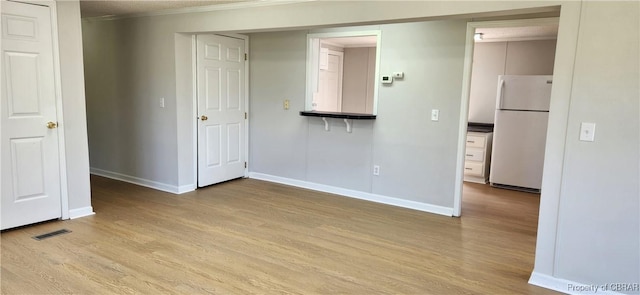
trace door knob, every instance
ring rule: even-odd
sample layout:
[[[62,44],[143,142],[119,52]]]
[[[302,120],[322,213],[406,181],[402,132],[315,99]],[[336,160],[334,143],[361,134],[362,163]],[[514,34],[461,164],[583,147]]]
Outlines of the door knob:
[[[209,120],[208,119],[208,117],[204,115],[202,115],[200,119],[203,121]]]
[[[48,122],[47,124],[47,128],[49,129],[53,129],[57,127],[57,123],[52,122]]]

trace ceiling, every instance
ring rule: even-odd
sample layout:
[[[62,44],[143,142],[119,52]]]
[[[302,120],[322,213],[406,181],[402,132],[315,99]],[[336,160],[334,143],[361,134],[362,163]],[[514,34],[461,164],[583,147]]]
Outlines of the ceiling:
[[[169,0],[160,1],[156,0],[138,0],[134,1],[128,0],[81,0],[80,3],[82,17],[94,17],[117,16],[132,15],[150,12],[157,12],[163,10],[169,10],[200,6],[211,6],[219,5],[226,6],[236,4],[242,2],[262,2],[262,0],[197,0],[193,1]]]
[[[492,28],[477,28],[476,33],[483,33],[483,40],[478,42],[489,42],[496,41],[515,40],[538,39],[556,39],[558,32],[558,24],[549,24],[551,25],[546,25],[522,27]]]
[[[255,4],[268,2],[270,0],[137,0],[133,1],[129,0],[80,0],[81,14],[83,18],[90,17],[107,17],[133,15],[152,12],[157,12],[165,10],[173,10],[201,6],[208,6],[212,7],[219,6],[218,8],[240,6],[243,4]],[[551,39],[556,38],[558,31],[558,24],[551,25],[524,27],[496,28],[477,28],[476,33],[483,33],[483,40],[477,42],[486,42],[512,40],[537,39]],[[375,44],[375,41],[369,40],[344,38],[344,40],[333,40],[337,43],[346,42],[342,46],[349,47],[358,46],[357,43],[361,43]]]

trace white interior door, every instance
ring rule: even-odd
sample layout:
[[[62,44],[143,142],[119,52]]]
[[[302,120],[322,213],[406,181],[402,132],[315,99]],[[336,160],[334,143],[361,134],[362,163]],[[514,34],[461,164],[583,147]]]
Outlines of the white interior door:
[[[1,217],[1,228],[5,229],[57,218],[61,217],[60,171],[56,106],[56,95],[54,75],[51,17],[49,7],[12,2],[1,1],[2,29],[2,60],[1,79],[2,83],[1,114],[1,172],[2,176]]]
[[[198,129],[198,187],[205,186],[244,176],[246,166],[245,161],[246,142],[245,131],[246,118],[245,109],[245,44],[244,40],[228,37],[213,35],[197,35],[197,50],[196,54],[197,72]]]
[[[318,94],[316,97],[315,106],[316,106],[314,110],[332,112],[341,112],[342,108],[342,87],[343,65],[343,53],[335,51],[329,50],[327,57],[327,65],[326,69],[320,68],[318,88]]]

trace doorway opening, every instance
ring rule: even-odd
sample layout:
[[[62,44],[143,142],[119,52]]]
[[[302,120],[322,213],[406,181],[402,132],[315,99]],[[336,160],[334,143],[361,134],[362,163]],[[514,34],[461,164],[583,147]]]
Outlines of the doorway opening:
[[[463,101],[464,117],[460,119],[464,128],[460,135],[461,142],[459,160],[462,169],[454,202],[454,216],[461,216],[464,197],[466,205],[480,204],[489,199],[501,204],[517,206],[527,199],[530,206],[535,206],[536,212],[539,208],[539,193],[541,188],[548,119],[558,27],[558,18],[544,18],[540,19],[478,22],[468,24],[464,92],[467,96]]]

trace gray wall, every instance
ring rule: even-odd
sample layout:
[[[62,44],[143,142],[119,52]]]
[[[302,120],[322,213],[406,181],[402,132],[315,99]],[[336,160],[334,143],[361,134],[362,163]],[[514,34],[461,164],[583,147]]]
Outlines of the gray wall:
[[[135,19],[127,19],[122,21],[112,22],[99,22],[97,26],[83,26],[83,41],[87,65],[85,69],[89,138],[91,167],[127,176],[171,186],[177,186],[177,121],[174,96],[176,79],[157,79],[157,73],[174,73],[173,34],[162,36],[152,36],[143,26],[132,30],[130,24]],[[170,47],[163,46],[157,47],[149,43],[150,39],[166,39]],[[165,108],[160,108],[159,99],[165,97]]]
[[[601,284],[617,282],[640,283],[640,193],[639,189],[640,137],[640,45],[640,2],[611,5],[595,2],[586,2],[583,7],[573,83],[566,156],[558,230],[557,275],[571,280]],[[595,142],[582,142],[577,140],[581,121],[597,123]],[[639,289],[633,294],[640,294]]]
[[[533,40],[529,41],[479,42],[475,43],[469,106],[469,122],[493,123],[494,119],[497,89],[497,75],[552,75],[556,48],[556,40]]]
[[[84,84],[82,40],[79,1],[58,1],[57,6],[59,38],[59,45],[63,111],[64,122],[61,124],[64,129],[67,178],[67,188],[69,199],[69,207],[72,217],[92,212],[89,173],[89,161],[88,150]]]
[[[108,20],[87,19],[83,21],[83,32],[86,68],[85,72],[87,97],[89,139],[91,167],[94,172],[106,173],[111,176],[171,191],[184,191],[195,187],[194,177],[195,163],[186,159],[193,159],[193,123],[184,121],[193,115],[192,99],[187,85],[191,85],[191,76],[180,64],[190,59],[190,53],[183,49],[189,46],[189,35],[195,32],[249,32],[306,27],[310,28],[338,24],[352,24],[402,19],[426,18],[431,16],[454,15],[476,12],[479,16],[509,14],[501,11],[532,7],[535,12],[553,11],[555,9],[535,2],[525,3],[482,3],[468,2],[463,5],[455,5],[433,2],[407,2],[399,6],[394,3],[384,1],[373,3],[353,2],[349,1],[331,2],[313,2],[285,5],[260,6],[251,8]],[[165,108],[160,108],[158,102],[161,97],[165,98]],[[328,14],[321,17],[313,11],[325,10]]]
[[[249,162],[251,170],[273,175],[289,178],[303,178],[306,173],[307,137],[308,129],[307,118],[299,116],[298,110],[304,110],[305,101],[306,69],[306,32],[302,31],[250,35],[250,89],[251,101]],[[289,111],[282,109],[282,101],[285,97],[290,99],[290,107]],[[271,74],[275,72],[281,75]]]
[[[243,31],[264,31],[329,25],[395,21],[429,17],[452,18],[467,14],[476,17],[550,11],[554,5],[561,5],[560,26],[545,164],[535,271],[550,278],[575,280],[586,284],[626,280],[637,281],[640,271],[639,247],[638,152],[638,23],[638,2],[595,2],[481,1],[459,2],[436,1],[392,2],[316,1],[291,5],[116,20],[117,21],[84,21],[86,81],[92,166],[130,173],[154,181],[182,185],[183,174],[193,170],[193,162],[184,162],[186,152],[192,151],[193,141],[184,141],[192,131],[192,123],[181,120],[191,107],[184,85],[184,68],[176,69],[176,61],[190,39],[178,37],[178,32]],[[332,122],[331,131],[325,133],[317,119],[302,118],[294,111],[303,109],[304,52],[300,52],[302,33],[255,34],[251,40],[251,49],[257,47],[259,55],[251,57],[251,170],[289,178],[304,177],[309,180],[364,190],[370,180],[371,192],[451,207],[454,181],[456,139],[459,115],[462,68],[461,41],[464,25],[463,21],[439,21],[431,23],[384,25],[386,43],[381,59],[395,62],[383,64],[382,73],[388,73],[402,69],[407,76],[403,82],[380,88],[379,119],[370,123],[356,122],[353,134],[345,134],[342,122]],[[361,151],[348,173],[352,178],[345,181],[326,174],[340,166],[337,161],[321,162],[322,158],[335,159],[336,147],[317,155],[308,155],[314,145],[322,140],[339,143],[349,156]],[[578,142],[579,122],[597,122],[596,143]],[[294,71],[284,76],[267,78],[254,72],[270,68],[280,71],[283,67]],[[403,33],[404,28],[432,33],[437,43]],[[429,122],[424,113],[433,108],[441,109],[441,122]],[[381,177],[373,179],[367,159],[381,166]],[[159,110],[155,98],[161,96],[167,98],[167,107]],[[292,48],[277,47],[269,38],[288,42]],[[291,99],[291,111],[282,110],[282,99]],[[445,73],[423,72],[425,68],[445,69]],[[131,129],[121,132],[109,125]],[[422,86],[426,79],[431,87]]]
[[[293,73],[304,73],[306,57],[306,31],[280,33],[260,33],[250,35],[251,45],[251,109],[255,110],[251,117],[251,171],[301,180],[440,206],[452,208],[456,151],[444,147],[456,145],[461,92],[460,88],[466,28],[466,21],[435,21],[380,26],[383,36],[381,40],[381,72],[404,71],[406,76],[389,87],[380,87],[378,117],[375,121],[354,121],[353,133],[347,133],[343,120],[332,120],[331,131],[325,131],[323,122],[318,118],[305,118],[297,115],[304,105],[304,74],[298,76]],[[433,107],[441,110],[441,121],[436,123],[429,120],[427,115]],[[295,98],[295,105],[288,112],[281,109],[283,97]],[[381,176],[372,176],[372,165],[381,165]],[[428,38],[416,38],[416,36],[431,36]]]

